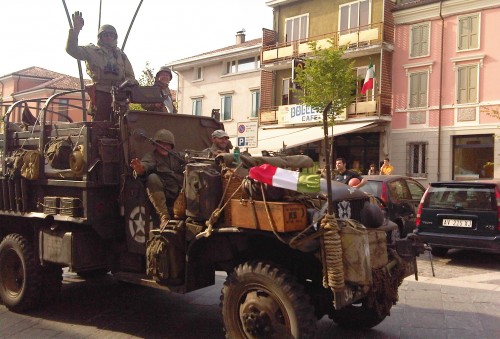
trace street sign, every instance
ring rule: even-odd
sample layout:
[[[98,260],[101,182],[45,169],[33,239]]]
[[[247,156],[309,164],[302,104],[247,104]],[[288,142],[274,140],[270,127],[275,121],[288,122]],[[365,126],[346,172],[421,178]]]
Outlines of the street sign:
[[[241,122],[237,123],[237,147],[244,147],[253,148],[257,147],[258,143],[257,139],[258,135],[258,121],[252,122]]]

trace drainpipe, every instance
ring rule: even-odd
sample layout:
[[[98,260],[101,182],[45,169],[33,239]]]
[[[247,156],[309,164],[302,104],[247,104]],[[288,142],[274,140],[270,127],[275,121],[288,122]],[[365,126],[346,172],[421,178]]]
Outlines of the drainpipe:
[[[439,15],[441,19],[441,25],[442,23],[441,32],[441,38],[440,61],[440,69],[439,92],[438,115],[438,135],[437,142],[438,140],[437,151],[437,181],[441,181],[441,171],[440,167],[441,161],[441,136],[442,114],[442,94],[443,72],[443,61],[444,31],[444,19],[442,15],[442,0],[440,2]]]

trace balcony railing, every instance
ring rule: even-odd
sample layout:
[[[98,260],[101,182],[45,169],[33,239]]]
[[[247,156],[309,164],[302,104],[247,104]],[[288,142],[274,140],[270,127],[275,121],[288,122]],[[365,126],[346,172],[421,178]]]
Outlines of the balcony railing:
[[[370,117],[379,117],[383,114],[380,109],[380,96],[378,95],[373,98],[359,97],[349,106],[347,108],[343,118],[341,116],[338,120],[345,120],[357,118]],[[273,106],[275,107],[264,108],[260,110],[259,115],[259,125],[275,125],[279,123],[278,113],[283,106]]]
[[[334,48],[345,46],[349,49],[353,49],[377,45],[382,42],[382,33],[383,23],[376,23],[368,25],[350,29],[343,31],[338,31],[322,35],[294,41],[267,46],[263,46],[262,51],[261,60],[262,64],[270,63],[282,60],[305,56],[313,52],[308,43],[315,41],[318,47],[325,48],[329,48],[333,45]]]

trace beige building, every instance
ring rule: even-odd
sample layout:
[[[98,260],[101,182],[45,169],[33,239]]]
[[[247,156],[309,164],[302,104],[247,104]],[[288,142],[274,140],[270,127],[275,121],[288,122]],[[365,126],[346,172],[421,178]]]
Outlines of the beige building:
[[[198,55],[166,63],[178,76],[178,84],[177,101],[179,113],[196,115],[220,117],[228,133],[233,139],[233,145],[237,134],[237,122],[257,121],[260,104],[260,62],[261,38],[252,40],[246,41],[244,30],[236,33],[236,44]]]

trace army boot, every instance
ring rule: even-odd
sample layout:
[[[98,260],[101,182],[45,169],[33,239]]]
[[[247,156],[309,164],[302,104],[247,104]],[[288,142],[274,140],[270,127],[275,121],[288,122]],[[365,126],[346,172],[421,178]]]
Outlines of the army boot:
[[[170,217],[167,206],[166,201],[165,194],[162,192],[149,192],[148,190],[148,196],[155,209],[157,213],[160,218],[160,228],[164,227],[171,218]]]

